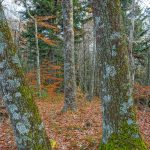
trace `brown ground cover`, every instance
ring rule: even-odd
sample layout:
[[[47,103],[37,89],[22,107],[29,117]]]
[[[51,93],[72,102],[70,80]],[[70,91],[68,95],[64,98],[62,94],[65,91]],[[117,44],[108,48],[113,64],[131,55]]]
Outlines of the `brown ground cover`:
[[[37,100],[36,102],[39,108],[41,116],[45,124],[46,130],[48,135],[51,140],[51,142],[55,145],[55,149],[60,150],[98,150],[98,146],[102,135],[102,118],[100,102],[96,97],[91,103],[86,101],[83,95],[78,95],[78,111],[74,113],[70,112],[65,113],[61,113],[61,109],[63,105],[63,95],[56,95],[56,96],[50,99],[45,99]],[[7,119],[2,123],[0,123],[0,150],[16,150],[16,145],[14,141],[13,132],[11,128],[9,119]],[[145,139],[148,144],[149,142],[149,149],[150,147],[150,111],[138,110],[137,113],[138,122],[140,126],[140,130],[144,139]]]

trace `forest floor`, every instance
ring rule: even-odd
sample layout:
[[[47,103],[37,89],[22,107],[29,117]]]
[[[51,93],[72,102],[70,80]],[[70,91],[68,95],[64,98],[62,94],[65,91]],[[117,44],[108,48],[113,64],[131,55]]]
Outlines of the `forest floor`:
[[[85,98],[82,94],[79,94],[77,100],[78,98],[78,111],[74,113],[73,112],[61,113],[61,110],[63,106],[63,95],[57,95],[52,97],[54,98],[37,100],[36,102],[39,108],[43,121],[44,121],[47,133],[56,150],[98,150],[98,146],[100,142],[100,139],[102,135],[102,113],[101,115],[102,110],[100,105],[100,101],[96,98],[91,102],[87,102]],[[13,132],[11,128],[9,119],[7,119],[2,123],[0,123],[0,150],[16,150],[16,145],[14,141]],[[149,150],[150,148],[150,111],[139,110],[138,109],[137,114],[138,121],[142,135],[146,142],[149,143]]]

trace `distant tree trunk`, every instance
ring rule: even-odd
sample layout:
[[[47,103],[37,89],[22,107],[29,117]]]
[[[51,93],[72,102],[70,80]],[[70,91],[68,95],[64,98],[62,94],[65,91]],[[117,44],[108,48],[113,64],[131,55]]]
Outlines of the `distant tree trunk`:
[[[83,89],[86,94],[88,92],[87,81],[87,48],[86,43],[87,41],[85,39],[85,35],[87,34],[83,35],[83,61],[84,59],[83,64],[84,62],[83,67]]]
[[[76,95],[76,89],[75,68],[74,51],[74,39],[73,22],[73,4],[72,0],[63,0],[62,3],[63,11],[63,15],[64,37],[64,46],[65,44],[64,53],[64,88],[65,88],[64,91],[65,97],[63,110],[61,111],[66,111],[69,109],[73,110],[74,112],[76,109],[76,101],[75,103]]]
[[[81,46],[80,45],[82,44],[78,43],[75,43],[76,55],[75,53],[76,57],[76,69],[75,67],[76,73],[76,78],[77,86],[81,87],[80,86],[80,65],[79,67],[80,63],[80,52]]]
[[[78,58],[79,72],[79,86],[83,91],[84,89],[84,74],[83,76],[84,72],[84,62],[83,55],[84,51],[83,44],[83,38],[81,38],[81,41],[78,53]]]
[[[93,28],[93,47],[92,58],[91,71],[90,76],[90,80],[89,91],[88,100],[91,101],[94,95],[95,80],[95,76],[96,62],[96,37],[95,28]]]
[[[38,39],[38,33],[37,20],[38,19],[34,18],[35,28],[35,33],[36,47],[36,61],[37,67],[36,65],[37,70],[36,74],[37,72],[37,83],[38,93],[41,98],[41,79],[40,64],[40,57],[39,46],[38,42],[39,44]]]
[[[129,55],[130,65],[130,69],[131,75],[132,83],[134,86],[134,82],[135,70],[134,61],[133,52],[133,48],[134,34],[135,20],[135,0],[132,0],[131,13],[131,23],[130,27],[129,40]]]
[[[95,77],[96,73],[96,35],[95,24],[94,22],[93,29],[93,33],[92,31],[93,35],[93,46],[92,59],[91,72],[90,79],[89,94],[88,100],[90,100],[91,101],[94,95],[95,81],[95,79],[96,75]],[[93,13],[93,23],[94,21],[94,17],[95,13]],[[93,7],[94,9],[94,5],[93,3]]]
[[[148,54],[147,67],[147,76],[146,85],[148,85],[149,87],[150,83],[150,51],[149,49]]]
[[[40,63],[40,55],[39,46],[38,33],[37,18],[32,16],[29,9],[27,5],[27,0],[25,0],[25,4],[27,11],[28,14],[34,23],[35,33],[35,38],[36,52],[36,71],[37,85],[38,93],[41,98],[41,78]]]
[[[99,32],[97,36],[97,41],[99,46],[98,48],[100,53],[99,53],[101,61],[101,78],[102,76],[101,84],[102,90],[101,88],[101,93],[103,109],[103,129],[102,142],[99,150],[110,150],[108,149],[117,150],[126,150],[124,149],[130,150],[134,149],[135,150],[145,150],[147,149],[140,135],[138,127],[136,121],[136,116],[134,110],[132,92],[132,86],[130,70],[129,65],[129,59],[128,55],[129,55],[127,46],[126,37],[124,34],[123,19],[122,21],[120,0],[101,0],[97,1],[93,0],[97,6],[96,10],[98,11],[95,20],[95,22]]]
[[[38,109],[33,99],[33,97],[31,91],[27,85],[26,85],[22,69],[17,54],[16,48],[13,42],[8,24],[5,17],[2,6],[0,4],[0,73],[1,71],[0,78],[0,84],[2,88],[3,98],[4,101],[7,109],[9,113],[11,121],[13,127],[17,145],[19,150],[51,150],[50,143],[46,135],[46,134],[43,123],[42,122],[39,115]]]
[[[99,28],[99,24],[100,18],[99,20],[100,12],[100,8],[99,10],[100,5],[99,7],[100,3],[97,1],[99,0],[92,0],[93,14],[94,27],[94,31],[92,32],[94,32],[95,44],[96,46],[95,51],[96,55],[95,53],[96,58],[94,59],[96,59],[95,62],[96,60],[95,67],[95,91],[98,96],[101,96],[101,91],[100,93],[101,87],[100,82],[102,79],[100,72],[101,70],[101,59],[100,61],[101,57],[100,59],[101,51],[100,52],[101,48],[101,44],[100,42],[102,41],[102,37],[100,36],[102,31],[102,28]]]

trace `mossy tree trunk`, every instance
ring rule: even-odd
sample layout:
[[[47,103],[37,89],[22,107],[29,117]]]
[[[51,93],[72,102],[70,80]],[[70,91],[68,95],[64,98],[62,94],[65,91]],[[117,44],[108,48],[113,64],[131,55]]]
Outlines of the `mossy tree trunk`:
[[[64,0],[62,1],[63,13],[63,17],[64,35],[64,71],[64,91],[65,97],[63,110],[61,111],[66,111],[70,109],[71,110],[75,111],[76,109],[76,101],[75,103],[76,95],[76,88],[75,73],[75,69],[74,52],[74,39],[73,22],[73,4],[72,0]]]
[[[121,9],[120,0],[97,0],[97,2],[94,0],[94,3],[96,3],[96,7],[94,11],[96,14],[94,15],[95,19],[95,24],[97,32],[96,38],[98,47],[97,48],[99,52],[101,63],[101,94],[103,109],[103,128],[102,142],[99,150],[146,150],[146,147],[140,135],[137,123],[136,122],[136,118],[133,104],[132,89],[132,82],[129,64],[129,57],[126,38],[124,30],[123,22],[121,14]]]
[[[42,122],[39,115],[38,109],[33,99],[33,97],[30,88],[26,85],[23,72],[18,58],[16,48],[13,42],[9,27],[6,19],[4,13],[2,5],[0,3],[0,73],[0,84],[2,88],[3,98],[4,101],[7,109],[9,113],[11,121],[13,127],[17,145],[19,150],[51,150],[50,142],[49,141],[46,135],[46,134],[43,123]]]

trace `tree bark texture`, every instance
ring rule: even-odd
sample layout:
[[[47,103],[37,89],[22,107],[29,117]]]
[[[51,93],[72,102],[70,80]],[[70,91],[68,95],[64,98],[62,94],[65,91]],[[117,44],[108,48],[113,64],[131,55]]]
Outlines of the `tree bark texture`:
[[[51,150],[50,142],[49,141],[46,135],[46,134],[43,123],[42,122],[39,115],[38,109],[33,99],[33,97],[30,89],[26,84],[24,77],[23,71],[21,67],[20,62],[18,58],[16,48],[13,42],[9,27],[6,19],[4,13],[2,6],[0,4],[0,73],[0,84],[2,88],[3,99],[10,116],[11,123],[13,127],[17,145],[19,150]]]
[[[74,51],[74,38],[73,21],[73,4],[72,0],[64,0],[62,1],[63,13],[63,19],[64,37],[64,89],[65,87],[64,91],[65,97],[63,110],[61,111],[66,111],[69,109],[75,111],[76,109],[76,101],[75,103],[76,95],[76,85],[75,72],[75,68]]]
[[[127,149],[136,150],[145,150],[147,149],[140,135],[137,123],[136,124],[136,119],[133,102],[132,91],[132,82],[129,63],[129,55],[128,51],[126,38],[124,30],[123,21],[121,14],[121,9],[120,0],[114,0],[116,1],[108,0],[100,0],[94,1],[92,2],[95,3],[96,8],[95,8],[94,12],[96,31],[96,43],[100,58],[101,78],[101,96],[103,108],[103,129],[102,142],[100,146],[100,150],[129,150]]]

